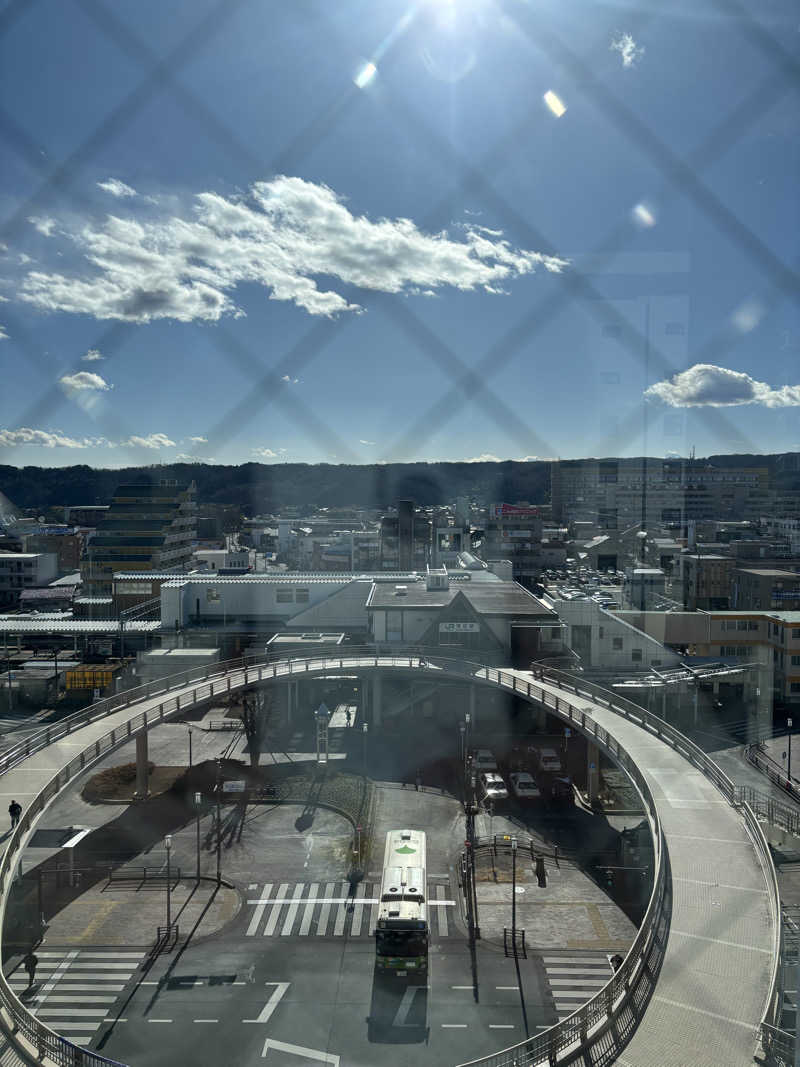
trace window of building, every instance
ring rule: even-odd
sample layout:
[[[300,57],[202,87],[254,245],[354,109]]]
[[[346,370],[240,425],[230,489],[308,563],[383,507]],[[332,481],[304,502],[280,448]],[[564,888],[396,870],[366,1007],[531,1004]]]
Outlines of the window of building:
[[[642,650],[637,648],[633,648],[631,652],[631,656],[632,662],[642,662]]]
[[[621,651],[623,647],[623,642],[622,638],[618,637],[614,637],[612,640],[612,644],[613,650],[617,651]]]
[[[307,603],[309,600],[309,589],[305,588],[295,588],[295,598],[297,603]]]
[[[800,666],[800,655],[791,655],[791,666]]]
[[[559,626],[555,626],[550,628],[550,638],[555,639],[559,638],[561,630]]]
[[[276,596],[277,603],[294,603],[294,589],[284,589],[278,588]]]
[[[790,693],[800,693],[800,683],[796,682],[792,682],[790,685]]]
[[[792,639],[800,639],[800,628],[792,628],[791,633]]]
[[[758,631],[758,622],[754,621],[748,621],[748,627],[747,627],[749,631]]]
[[[748,624],[746,620],[738,620],[736,627],[738,631],[747,631],[748,627]]]

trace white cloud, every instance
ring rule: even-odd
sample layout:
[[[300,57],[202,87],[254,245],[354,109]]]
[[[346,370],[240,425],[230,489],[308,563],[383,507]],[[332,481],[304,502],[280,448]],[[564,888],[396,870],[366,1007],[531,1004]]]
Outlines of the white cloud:
[[[142,323],[162,319],[218,321],[225,314],[242,315],[229,294],[241,283],[261,283],[273,300],[290,301],[312,315],[333,316],[341,312],[359,313],[364,308],[333,289],[320,290],[316,278],[338,278],[344,285],[391,293],[433,292],[446,285],[463,291],[501,292],[503,283],[541,268],[560,273],[567,261],[541,253],[512,247],[499,233],[464,224],[457,240],[444,231],[428,235],[407,218],[373,220],[353,214],[330,187],[282,175],[270,181],[254,183],[248,196],[229,199],[210,191],[196,195],[193,212],[145,221],[109,215],[102,223],[91,222],[66,232],[85,256],[87,267],[74,276],[42,270],[29,270],[20,285],[19,298],[39,308]]]
[[[207,461],[191,454],[181,452],[176,455],[175,462],[198,463],[203,463]]]
[[[359,439],[359,444],[366,446],[371,446],[376,444],[376,442],[367,440],[365,439]]]
[[[644,54],[645,50],[643,46],[638,46],[630,33],[620,33],[612,41],[610,45],[610,50],[617,51],[621,56],[623,67],[629,68],[635,65]]]
[[[673,407],[720,407],[759,404],[769,408],[800,406],[800,385],[786,385],[774,389],[766,383],[757,381],[747,374],[711,364],[696,364],[672,378],[652,385],[644,393],[645,397],[659,399]]]
[[[112,387],[99,375],[94,373],[82,371],[74,374],[63,376],[59,379],[59,383],[68,395],[86,391],[97,392],[107,391]]]
[[[208,439],[206,437],[197,435],[199,436],[190,436],[188,439],[189,442],[196,445],[208,443]]]
[[[9,338],[9,335],[4,325],[0,324],[0,340],[5,340]]]
[[[278,458],[279,452],[267,447],[263,447],[259,448],[251,448],[251,454],[259,458],[268,459]],[[286,450],[281,448],[280,452],[284,452]]]
[[[56,225],[56,221],[48,217],[42,217],[32,216],[27,219],[35,228],[39,233],[46,237],[50,237]]]
[[[133,435],[122,443],[125,445],[153,450],[169,447],[175,447],[175,442],[162,433],[152,433],[145,437]]]
[[[495,455],[490,453],[485,453],[469,458],[463,458],[455,462],[470,463],[499,462],[503,462],[503,460]]]
[[[81,357],[81,361],[88,362],[94,362],[103,360],[104,358],[98,349],[90,349]]]
[[[110,444],[103,437],[76,439],[68,436],[59,431],[49,431],[22,427],[17,430],[0,429],[0,447],[13,447],[27,445],[31,445],[49,448],[63,447],[73,449],[106,446]]]
[[[103,182],[98,182],[97,186],[102,190],[117,198],[129,198],[138,196],[136,189],[119,180],[114,178],[110,178]]]

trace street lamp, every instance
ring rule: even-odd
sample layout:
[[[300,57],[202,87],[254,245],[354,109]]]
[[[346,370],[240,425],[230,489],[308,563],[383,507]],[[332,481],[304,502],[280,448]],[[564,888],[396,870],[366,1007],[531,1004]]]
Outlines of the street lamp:
[[[512,943],[514,947],[514,951],[515,959],[517,950],[516,945],[516,867],[517,845],[517,839],[514,835],[511,840],[512,864]]]
[[[191,769],[193,765],[192,750],[192,735],[193,731],[191,726],[188,727],[189,747],[189,768]]]
[[[788,744],[788,765],[787,774],[788,784],[791,785],[791,765],[792,729],[793,722],[792,718],[787,718],[787,727],[789,731]]]
[[[216,828],[217,832],[216,849],[216,878],[218,887],[221,881],[221,759],[217,758],[216,762],[217,766],[216,797]]]
[[[362,723],[362,732],[363,744],[362,753],[363,775],[366,779],[367,750],[368,723]]]
[[[464,722],[459,723],[460,741],[460,755],[462,766],[462,770],[465,765],[466,759],[465,736],[466,727]]]
[[[194,800],[196,811],[196,833],[197,855],[196,877],[199,885],[200,877],[200,845],[201,833],[200,820],[202,800],[202,794],[198,790],[194,795]]]
[[[166,835],[164,840],[167,856],[167,893],[166,906],[167,928],[167,939],[170,935],[171,925],[171,857],[172,839],[171,835]]]

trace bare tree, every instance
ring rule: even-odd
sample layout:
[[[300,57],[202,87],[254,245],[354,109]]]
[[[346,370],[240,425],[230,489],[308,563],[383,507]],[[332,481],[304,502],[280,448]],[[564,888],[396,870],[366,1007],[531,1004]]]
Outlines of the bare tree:
[[[243,695],[241,717],[246,740],[246,745],[252,769],[258,767],[263,743],[267,735],[274,700],[272,691],[268,689],[247,693]]]

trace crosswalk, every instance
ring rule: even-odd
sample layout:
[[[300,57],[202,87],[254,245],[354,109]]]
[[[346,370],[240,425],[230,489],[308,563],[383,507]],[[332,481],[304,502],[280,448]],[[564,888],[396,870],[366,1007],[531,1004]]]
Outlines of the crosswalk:
[[[285,937],[294,936],[372,937],[377,920],[380,887],[378,882],[361,882],[351,894],[349,881],[308,883],[266,883],[256,888],[247,902],[251,909],[245,936]],[[435,938],[452,936],[453,909],[455,905],[446,883],[428,883],[428,917],[431,934]]]
[[[567,951],[554,951],[553,954],[543,955],[542,960],[559,1021],[570,1015],[599,991],[614,974],[606,953],[573,954]]]
[[[88,1045],[95,1033],[107,1019],[114,1019],[113,1008],[130,978],[134,975],[144,954],[140,951],[96,950],[67,949],[59,950],[36,949],[37,963],[33,995],[25,995],[29,987],[28,976],[20,963],[7,978],[12,989],[42,1022],[77,1045]]]

